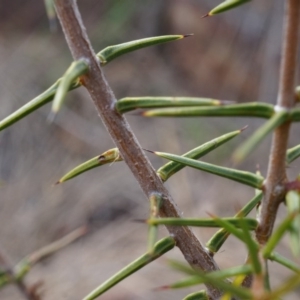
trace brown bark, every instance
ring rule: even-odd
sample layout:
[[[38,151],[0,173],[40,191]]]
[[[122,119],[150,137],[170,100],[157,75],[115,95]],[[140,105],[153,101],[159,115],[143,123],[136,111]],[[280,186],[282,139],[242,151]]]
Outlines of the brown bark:
[[[263,200],[259,219],[260,223],[256,232],[256,236],[260,244],[265,244],[272,232],[279,204],[283,201],[286,193],[285,186],[287,180],[285,159],[290,128],[290,122],[286,122],[275,130],[273,137],[269,160],[268,171],[264,187],[265,196]],[[280,70],[279,89],[276,108],[279,110],[288,110],[294,106],[294,93],[297,62],[298,36],[299,26],[300,4],[300,0],[287,0],[285,7],[285,17],[283,35],[282,54]]]

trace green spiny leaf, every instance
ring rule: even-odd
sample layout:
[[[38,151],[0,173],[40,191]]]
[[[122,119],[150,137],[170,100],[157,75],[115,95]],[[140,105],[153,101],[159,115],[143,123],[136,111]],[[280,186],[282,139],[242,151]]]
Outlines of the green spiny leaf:
[[[218,100],[205,98],[187,97],[126,97],[118,100],[116,104],[116,108],[120,113],[124,113],[139,108],[148,108],[169,107],[174,107],[197,106],[217,106],[222,105],[222,101]]]
[[[267,299],[279,299],[284,295],[290,292],[294,289],[300,285],[300,278],[299,274],[298,274],[291,276],[289,279],[282,283],[279,287],[274,289],[268,294],[268,298],[264,298]]]
[[[209,16],[210,16],[218,14],[234,8],[243,4],[250,1],[251,0],[226,0],[224,1],[213,9],[206,15]]]
[[[286,158],[287,164],[289,164],[295,160],[300,156],[300,145],[298,145],[292,148],[287,150]]]
[[[214,216],[214,219],[215,221],[219,226],[224,228],[228,233],[233,235],[244,243],[245,243],[244,237],[242,231],[238,229],[232,224],[221,218]]]
[[[162,239],[156,243],[151,254],[147,253],[143,255],[136,260],[131,263],[114,275],[98,287],[82,300],[90,300],[95,299],[124,279],[137,271],[159,257],[175,247],[175,241],[171,236],[166,238]]]
[[[46,104],[52,101],[62,78],[60,78],[50,87],[44,92],[27,103],[1,121],[0,122],[0,131],[11,125],[15,123],[37,109]],[[103,51],[107,60],[102,64],[105,65],[111,61],[115,58],[123,54],[145,47],[179,39],[180,39],[185,37],[189,35],[176,35],[172,36],[166,36],[154,37],[141,40],[132,41],[127,43],[111,46],[104,49],[98,53],[98,57]],[[74,89],[81,86],[81,82],[75,82],[70,88],[70,90]],[[116,53],[118,54],[116,57]]]
[[[141,39],[128,42],[120,44],[107,47],[99,52],[97,55],[102,65],[106,64],[117,57],[118,57],[126,53],[134,51],[143,48],[163,43],[178,40],[186,37],[191,35],[167,35],[165,36],[159,36]]]
[[[47,16],[49,21],[50,29],[51,31],[55,31],[57,27],[56,14],[54,5],[54,1],[52,0],[44,0]]]
[[[184,154],[181,156],[194,159],[198,159],[215,149],[230,140],[234,137],[236,136],[244,130],[244,127],[243,129],[235,131],[229,133],[216,138],[200,146],[199,146]],[[157,173],[164,182],[170,178],[173,175],[182,169],[184,165],[180,163],[174,162],[169,162],[157,170]]]
[[[243,161],[259,144],[266,136],[276,128],[285,122],[289,117],[288,113],[283,111],[284,112],[278,112],[276,113],[265,123],[249,138],[234,152],[233,157],[234,162],[239,163]]]
[[[195,270],[190,267],[190,266],[185,263],[180,262],[176,260],[170,259],[168,259],[167,262],[169,266],[173,269],[177,270],[185,274],[193,276],[196,275],[198,275],[198,270]]]
[[[272,234],[271,236],[264,247],[262,252],[264,257],[264,258],[268,258],[282,237],[290,227],[296,215],[295,213],[292,213],[288,215],[278,227]]]
[[[300,253],[300,231],[299,233],[300,227],[300,214],[299,216],[300,208],[300,196],[298,192],[291,190],[286,195],[286,203],[289,213],[296,213],[296,215],[289,229],[290,237],[290,243],[291,249],[295,257],[298,257]]]
[[[14,280],[11,276],[11,275],[6,272],[2,272],[1,270],[0,279],[0,288],[1,288],[6,285],[14,281]]]
[[[247,172],[229,168],[223,167],[208,163],[188,158],[173,154],[162,152],[157,152],[156,150],[155,154],[159,156],[182,164],[188,166],[226,178],[260,189],[263,187],[263,183],[264,179],[262,176]]]
[[[159,215],[159,210],[162,203],[162,195],[158,193],[154,193],[150,196],[149,200],[150,204],[150,218],[157,218]],[[151,253],[157,240],[158,231],[158,227],[155,225],[150,225],[148,231],[148,252]]]
[[[33,111],[44,105],[52,100],[54,96],[60,81],[59,79],[57,82],[56,82],[44,92],[29,102],[13,113],[4,119],[0,122],[0,131],[13,124],[27,115]]]
[[[146,221],[150,225],[162,225],[181,226],[185,226],[206,227],[222,227],[222,225],[215,219],[211,219],[205,218],[207,219],[181,218],[151,218]],[[221,218],[223,219],[219,219],[232,225],[236,227],[236,228],[240,228],[240,220],[236,218]],[[245,218],[244,221],[247,225],[252,230],[256,228],[258,223],[255,219]]]
[[[158,289],[171,289],[187,287],[203,283],[202,274],[201,270],[199,275],[199,271],[192,269],[187,265],[174,260],[168,260],[169,265],[174,269],[179,271],[185,274],[189,275],[189,277],[185,279],[172,284],[164,286]],[[228,278],[240,275],[247,275],[253,272],[251,265],[243,265],[216,271],[214,271],[207,273],[210,277],[218,279],[228,279]]]
[[[214,286],[219,288],[226,292],[230,292],[231,294],[241,298],[242,299],[246,300],[247,299],[253,299],[251,292],[250,293],[248,289],[241,287],[235,286],[221,279],[217,278],[209,273],[205,274],[206,273],[200,273],[199,271],[198,276],[202,278],[204,283],[209,283],[214,285]]]
[[[157,290],[158,290],[177,289],[190,287],[193,286],[198,285],[203,283],[203,280],[196,275],[192,276],[190,276],[174,283],[157,288]]]
[[[262,266],[259,257],[259,246],[253,239],[250,232],[251,229],[249,227],[247,223],[243,217],[237,218],[240,222],[240,227],[241,227],[244,234],[244,240],[249,252],[249,261],[251,265],[253,268],[255,274],[258,275],[262,273]]]
[[[290,112],[290,116],[292,121],[295,122],[299,122],[300,120],[300,109],[298,106],[297,108],[293,108]]]
[[[300,275],[300,266],[299,266],[294,262],[276,252],[272,252],[267,258],[272,261],[275,261],[280,264],[297,273]]]
[[[122,157],[120,156],[118,148],[112,148],[99,156],[99,155],[81,164],[70,171],[61,178],[59,180],[56,184],[58,184],[64,182],[73,178],[89,170],[105,164],[112,163],[118,161],[122,161]]]
[[[204,290],[197,292],[187,295],[183,300],[209,300],[209,296],[208,296],[206,291]]]
[[[72,63],[63,76],[60,82],[55,95],[52,105],[52,112],[54,116],[60,109],[62,105],[67,93],[70,89],[71,86],[75,84],[76,85],[78,80],[80,76],[88,72],[89,67],[86,61],[84,60],[79,60]]]
[[[274,108],[271,104],[255,102],[248,103],[227,105],[216,107],[194,107],[172,108],[164,108],[158,109],[148,110],[142,113],[143,116],[148,117],[194,117],[198,116],[211,117],[217,117],[215,116],[224,117],[228,116],[239,117],[246,116],[250,117],[269,118],[274,114]]]
[[[14,267],[15,280],[22,280],[25,276],[31,269],[33,265],[29,259],[27,258],[25,258],[17,264],[15,268]]]
[[[214,253],[218,252],[221,247],[224,243],[229,235],[228,231],[224,229],[219,229],[207,243],[206,246],[209,250],[210,252]],[[264,194],[260,191],[257,195],[246,204],[235,216],[237,218],[240,216],[246,216],[251,212],[253,208],[257,206],[257,205],[261,200]]]

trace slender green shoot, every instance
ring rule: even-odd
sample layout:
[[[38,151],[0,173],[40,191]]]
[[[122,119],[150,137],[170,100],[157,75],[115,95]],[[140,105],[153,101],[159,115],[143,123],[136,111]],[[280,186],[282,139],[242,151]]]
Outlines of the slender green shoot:
[[[91,300],[95,299],[111,288],[124,279],[137,271],[148,264],[161,256],[175,247],[175,240],[171,237],[167,237],[162,239],[156,243],[153,249],[151,254],[147,253],[143,255],[128,265],[110,278],[98,287],[82,300]]]
[[[112,60],[120,55],[146,47],[170,41],[174,41],[188,36],[190,35],[175,35],[173,36],[165,36],[153,37],[140,40],[132,41],[125,43],[108,47],[104,49],[98,53],[98,57],[103,54],[103,58],[102,64],[105,65]],[[52,101],[59,85],[62,79],[63,78],[59,78],[54,84],[41,94],[30,101],[8,116],[0,122],[0,131],[6,128],[15,123],[37,109]],[[70,86],[70,90],[74,89],[81,86],[81,82],[77,81]]]
[[[292,122],[299,122],[300,120],[300,108],[298,107],[294,108],[290,111],[290,117]]]
[[[248,117],[269,118],[274,114],[274,107],[271,105],[266,103],[252,102],[247,103],[226,105],[214,107],[192,107],[170,108],[164,108],[148,110],[141,113],[142,116],[149,117],[195,117],[199,116],[208,117],[226,117],[230,116],[235,117],[241,117],[246,116]]]
[[[204,284],[201,271],[199,277],[198,275],[199,271],[190,269],[189,267],[182,263],[170,260],[169,263],[172,268],[189,275],[189,277],[169,285],[166,285],[158,288],[158,290],[173,289],[185,288],[201,284]],[[247,275],[253,273],[253,268],[249,265],[245,265],[241,266],[238,266],[222,270],[214,271],[208,273],[210,277],[218,279],[228,279],[228,278],[240,275]]]
[[[159,215],[159,210],[162,203],[162,195],[158,193],[153,193],[150,197],[149,201],[150,203],[150,218],[157,218]],[[149,225],[148,234],[148,252],[150,253],[153,251],[155,243],[156,243],[158,234],[158,229],[157,225]]]
[[[88,72],[89,65],[88,65],[87,61],[82,59],[83,60],[79,60],[72,63],[63,76],[60,82],[52,104],[52,116],[55,116],[60,109],[63,103],[67,93],[70,89],[70,85],[71,86],[73,82],[77,82],[81,76]]]
[[[57,21],[55,9],[53,0],[44,0],[47,16],[49,21],[50,31],[55,32],[57,28]]]
[[[206,244],[206,246],[211,253],[215,253],[219,251],[219,250],[229,236],[229,232],[224,229],[219,229],[213,236]],[[260,190],[259,193],[244,206],[235,216],[237,218],[241,216],[247,216],[257,205],[261,200],[263,196],[263,194]]]
[[[101,154],[79,165],[71,170],[62,177],[55,184],[59,184],[71,179],[91,169],[110,163],[112,163],[123,160],[121,156],[120,155],[118,148],[112,148]]]
[[[201,290],[203,291],[196,292],[188,295],[184,298],[182,299],[185,300],[209,300],[209,297],[206,291],[205,290]]]
[[[120,44],[109,46],[99,52],[97,55],[102,65],[105,65],[112,60],[126,53],[127,53],[143,48],[164,43],[181,39],[192,35],[190,34],[187,35],[173,35],[159,36],[141,39],[128,42]]]
[[[295,213],[296,215],[289,229],[290,239],[290,246],[294,256],[297,257],[300,255],[300,214],[299,216],[300,208],[300,196],[298,192],[291,190],[286,195],[286,205],[289,212],[290,213]]]
[[[229,224],[230,224],[236,228],[241,228],[240,220],[236,218],[232,218],[212,219],[208,218],[204,219],[184,218],[151,218],[146,221],[149,225],[160,225],[183,226],[206,227],[224,227],[220,224],[219,220],[221,220]],[[244,218],[244,222],[246,223],[249,228],[249,230],[253,230],[257,227],[258,223],[257,220],[249,218]]]
[[[186,157],[194,159],[198,159],[202,157],[213,150],[230,140],[242,132],[246,127],[242,128],[242,129],[225,134],[210,141],[202,145],[197,147],[182,155],[184,157]],[[185,167],[183,164],[172,161],[167,163],[157,170],[157,173],[164,182],[170,178],[173,175]]]
[[[284,111],[275,113],[266,123],[265,123],[249,138],[240,146],[237,148],[233,155],[233,161],[236,163],[240,163],[245,160],[248,156],[261,142],[267,135],[275,129],[286,121],[289,117],[288,113]]]
[[[210,173],[223,177],[239,182],[243,184],[251,186],[258,189],[263,189],[263,183],[264,179],[262,176],[248,172],[219,166],[201,161],[200,161],[177,155],[163,152],[155,152],[146,150],[153,153],[159,156],[182,164],[188,166]]]
[[[116,109],[120,112],[118,113],[123,113],[131,111],[139,108],[141,109],[148,108],[171,107],[175,107],[198,106],[220,106],[223,102],[219,100],[205,98],[187,97],[129,97],[120,99],[116,103]]]
[[[253,270],[256,275],[260,275],[262,272],[262,267],[261,262],[259,258],[259,246],[253,239],[250,232],[251,229],[249,227],[243,216],[242,216],[237,219],[240,221],[240,225],[242,229],[244,236],[245,245],[247,246],[249,254],[249,258],[250,260],[249,262],[253,268]]]
[[[251,1],[249,0],[226,0],[224,1],[209,12],[207,15],[203,16],[203,17],[216,15],[232,9],[245,3]]]
[[[291,225],[296,215],[295,213],[291,213],[285,218],[275,231],[271,236],[264,247],[262,251],[263,256],[264,258],[268,258],[273,251],[284,234],[287,232]]]
[[[300,275],[300,266],[298,265],[293,261],[292,261],[276,252],[271,252],[269,256],[267,258],[272,261],[274,261],[297,273]]]
[[[289,164],[295,160],[300,156],[300,145],[298,145],[292,148],[287,150],[286,159],[287,164]]]

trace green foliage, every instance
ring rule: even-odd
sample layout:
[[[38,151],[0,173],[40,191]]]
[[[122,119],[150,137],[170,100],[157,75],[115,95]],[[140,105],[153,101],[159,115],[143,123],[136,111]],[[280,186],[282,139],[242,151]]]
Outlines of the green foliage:
[[[251,231],[256,230],[260,221],[246,216],[263,200],[265,184],[265,178],[258,174],[208,163],[197,160],[235,137],[244,129],[225,134],[197,147],[182,155],[177,155],[163,152],[151,151],[157,155],[171,161],[158,169],[157,173],[163,182],[186,166],[220,176],[246,185],[255,189],[256,195],[232,218],[223,218],[213,215],[208,219],[188,218],[159,218],[159,212],[164,200],[161,194],[154,191],[149,200],[150,204],[149,218],[145,222],[149,227],[147,252],[112,276],[83,299],[90,300],[95,299],[123,280],[174,248],[176,244],[176,237],[166,237],[157,242],[158,229],[160,225],[175,226],[185,226],[214,227],[220,228],[206,244],[210,256],[218,252],[229,235],[233,235],[245,246],[248,252],[248,259],[244,265],[205,273],[173,261],[170,266],[188,276],[180,281],[161,287],[161,289],[171,289],[184,288],[205,283],[221,289],[224,293],[223,299],[228,299],[232,296],[242,299],[278,299],[300,284],[300,266],[274,251],[285,234],[290,234],[290,248],[295,257],[299,257],[300,251],[300,207],[299,184],[290,189],[286,188],[286,193],[287,216],[278,226],[264,246],[260,245],[252,235]],[[116,113],[122,114],[137,109],[149,109],[140,113],[146,117],[252,117],[268,119],[244,144],[235,151],[234,160],[239,162],[245,159],[249,154],[265,137],[279,126],[287,122],[300,122],[300,108],[294,108],[289,111],[276,111],[274,105],[258,102],[254,102],[239,104],[234,104],[219,100],[205,98],[169,97],[129,97],[123,98],[116,102],[115,107]],[[72,63],[63,76],[48,89],[12,114],[0,122],[0,131],[11,125],[47,103],[53,101],[52,112],[57,113],[61,107],[68,91],[80,87],[82,83],[81,76],[89,72],[88,61],[80,60]],[[183,39],[185,35],[171,35],[147,38],[107,47],[98,53],[99,63],[103,66],[120,56],[136,50],[158,44]],[[263,287],[269,276],[264,264],[267,260],[275,261],[295,273],[287,280],[271,291],[264,287],[259,296],[254,291],[243,286],[242,282],[248,276],[252,276]],[[117,161],[122,161],[122,157],[117,148],[113,148],[76,167],[61,178],[57,183],[61,183],[71,179],[93,168]],[[38,255],[27,257],[19,263],[11,274],[4,270],[0,270],[0,286],[21,280],[35,263],[41,258],[49,254],[49,248],[39,251]],[[227,0],[209,12],[208,17],[228,10],[245,3],[249,0]],[[288,150],[286,154],[286,162],[290,164],[300,156],[300,145]],[[207,292],[202,290],[189,295],[183,299],[209,299]],[[50,20],[55,18],[52,1],[45,1]]]
[[[250,0],[225,0],[219,5],[213,9],[208,13],[208,16],[210,16],[221,13],[236,7],[241,5],[247,2],[252,1]]]

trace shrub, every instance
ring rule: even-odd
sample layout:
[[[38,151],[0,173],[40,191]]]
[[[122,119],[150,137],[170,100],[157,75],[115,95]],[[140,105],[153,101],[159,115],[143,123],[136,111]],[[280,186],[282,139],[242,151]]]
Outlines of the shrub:
[[[83,86],[88,90],[100,116],[116,146],[80,165],[63,176],[57,183],[61,183],[96,167],[112,162],[125,161],[149,200],[150,208],[149,218],[140,222],[148,224],[149,228],[147,252],[110,278],[83,299],[88,300],[95,299],[122,280],[177,246],[181,251],[189,266],[173,261],[169,265],[187,275],[183,281],[162,287],[163,289],[182,288],[194,285],[205,284],[206,289],[186,296],[185,299],[229,299],[233,298],[248,299],[278,299],[297,287],[300,282],[300,267],[294,262],[274,251],[284,234],[290,234],[290,248],[295,258],[299,257],[300,248],[299,243],[300,215],[299,217],[300,185],[299,178],[288,179],[285,168],[300,156],[300,145],[288,149],[287,145],[291,124],[300,120],[300,112],[297,102],[299,98],[299,92],[295,85],[297,58],[297,44],[300,3],[296,0],[286,0],[285,22],[277,103],[273,105],[262,102],[253,102],[240,104],[205,98],[177,97],[128,97],[116,100],[114,95],[102,72],[102,67],[119,56],[142,48],[185,38],[188,35],[172,35],[147,38],[105,48],[95,56],[86,33],[75,0],[55,0],[55,7],[74,61],[62,77],[43,93],[0,122],[0,131],[52,100],[52,120],[59,111],[68,91]],[[123,114],[137,109],[143,110],[140,114],[145,117],[193,117],[197,116],[238,117],[253,117],[266,119],[265,123],[248,138],[233,154],[233,159],[236,164],[246,159],[249,153],[271,132],[273,136],[267,174],[265,178],[260,174],[203,162],[198,159],[240,134],[244,128],[225,134],[181,155],[142,149]],[[231,218],[221,218],[212,214],[207,219],[181,218],[180,213],[164,184],[170,177],[187,166],[217,175],[254,188],[255,196]],[[17,283],[27,296],[32,299],[22,284],[22,279],[34,263],[83,234],[86,228],[82,228],[58,242],[40,250],[23,260],[11,271],[2,270],[1,277],[1,285],[13,282]],[[213,256],[218,252],[230,234],[245,244],[248,254],[245,264],[226,269],[220,270]],[[267,264],[269,260],[275,261],[291,271],[293,275],[278,286],[271,289]],[[220,228],[203,247],[188,226],[211,227]],[[249,0],[226,0],[203,17],[209,17],[236,7]],[[171,161],[155,171],[145,154],[145,150]],[[281,203],[286,205],[286,216],[273,231],[278,208]],[[160,225],[165,225],[171,235],[157,241],[157,230]],[[53,18],[53,10],[52,1],[47,1],[49,17]],[[246,216],[256,208],[258,217],[254,219]]]

